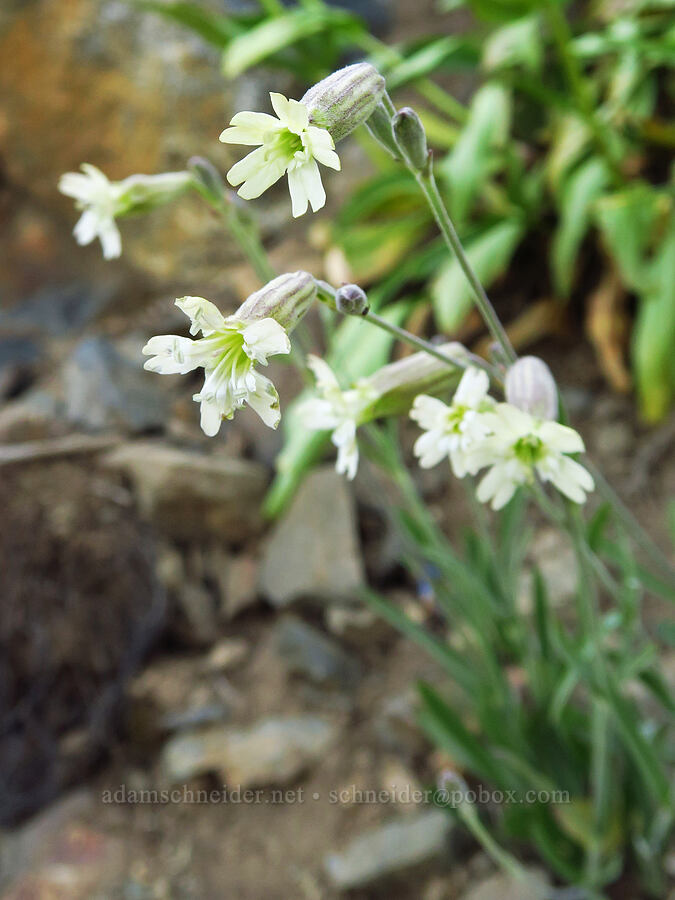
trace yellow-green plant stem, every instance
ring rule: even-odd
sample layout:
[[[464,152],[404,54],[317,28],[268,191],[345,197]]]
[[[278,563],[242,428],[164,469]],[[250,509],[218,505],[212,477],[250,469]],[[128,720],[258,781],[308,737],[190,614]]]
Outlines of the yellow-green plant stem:
[[[507,363],[514,363],[517,357],[506,332],[479,279],[470,263],[438,189],[430,164],[425,171],[411,170],[425,198],[449,249],[453,252],[472,290],[475,303],[494,340],[499,346]]]

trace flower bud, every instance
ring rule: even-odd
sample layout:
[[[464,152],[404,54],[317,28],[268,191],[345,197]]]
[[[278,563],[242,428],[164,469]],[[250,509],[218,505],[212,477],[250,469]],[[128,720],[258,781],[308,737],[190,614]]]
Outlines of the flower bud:
[[[336,143],[368,120],[379,103],[385,88],[385,80],[374,67],[368,63],[357,63],[338,70],[309,89],[300,100],[309,110],[310,123],[327,129]]]
[[[505,396],[508,403],[540,419],[547,420],[557,420],[558,406],[558,395],[555,381],[548,366],[539,358],[532,356],[526,356],[521,358],[508,369],[505,379]]]
[[[316,287],[314,279],[309,273],[302,271],[280,275],[268,283],[262,288],[248,297],[234,315],[243,319],[273,318],[289,332],[295,327],[305,314],[316,297]]]
[[[409,411],[416,396],[420,394],[439,395],[456,388],[465,370],[460,366],[454,366],[424,352],[420,351],[381,368],[368,378],[363,380],[377,398],[369,410],[369,419],[403,414]],[[461,361],[467,354],[466,350],[458,341],[438,345],[437,349],[448,357]]]
[[[152,175],[132,175],[117,184],[119,192],[118,208],[116,214],[120,216],[142,214],[170,202],[194,185],[192,173],[184,171]]]
[[[348,315],[366,315],[369,310],[369,305],[366,293],[357,284],[347,284],[341,286],[337,291],[335,297],[335,304],[338,312]]]
[[[419,171],[424,170],[428,164],[428,150],[425,130],[420,118],[414,110],[408,107],[404,107],[393,116],[393,130],[398,146],[406,161],[413,168]]]
[[[392,116],[382,101],[380,101],[366,123],[366,126],[371,134],[379,144],[391,154],[396,160],[400,160],[401,156],[399,150],[394,134],[392,122]]]

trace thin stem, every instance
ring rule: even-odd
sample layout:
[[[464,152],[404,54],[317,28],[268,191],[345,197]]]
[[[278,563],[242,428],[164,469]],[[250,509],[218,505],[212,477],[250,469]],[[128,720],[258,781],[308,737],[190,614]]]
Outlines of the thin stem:
[[[481,821],[473,805],[468,802],[461,802],[456,808],[457,814],[488,855],[514,879],[528,885],[533,891],[534,896],[542,898],[547,896],[548,892],[533,880],[531,876],[518,860],[500,846],[495,840]]]
[[[424,172],[411,168],[448,246],[454,253],[472,289],[475,302],[491,334],[500,347],[507,361],[513,364],[517,357],[506,332],[479,279],[469,261],[438,189],[431,167]]]
[[[277,274],[268,257],[255,229],[242,219],[234,203],[222,205],[218,210],[222,216],[232,236],[240,247],[252,266],[260,280],[265,283],[275,278]]]
[[[372,311],[370,311],[362,317],[367,321],[392,334],[406,343],[452,366],[464,369],[473,366],[483,369],[493,378],[497,379],[497,374],[493,366],[479,356],[468,351],[460,357],[453,357],[439,349],[432,343],[416,336],[404,329],[390,322]]]

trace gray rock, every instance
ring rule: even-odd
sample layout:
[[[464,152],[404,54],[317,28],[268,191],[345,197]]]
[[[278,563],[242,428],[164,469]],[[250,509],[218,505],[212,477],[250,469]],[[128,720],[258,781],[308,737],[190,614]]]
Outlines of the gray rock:
[[[266,468],[258,464],[239,459],[210,456],[143,441],[125,444],[108,454],[103,460],[106,465],[123,470],[132,480],[142,514],[153,521],[159,531],[175,539],[193,541],[212,538],[240,542],[257,533],[263,526],[260,505],[268,480]]]
[[[89,429],[120,428],[135,433],[161,428],[168,419],[169,401],[166,387],[153,374],[143,371],[140,350],[137,356],[126,355],[115,344],[102,337],[91,337],[78,344],[64,369],[63,377],[67,419]]]
[[[388,749],[411,756],[423,751],[426,746],[426,740],[417,722],[417,694],[411,690],[388,699],[374,719],[374,726],[375,732],[381,744]]]
[[[301,486],[289,510],[277,525],[264,553],[261,575],[261,591],[275,606],[284,607],[301,598],[310,598],[323,601],[353,598],[354,593],[364,584],[364,576],[357,535],[354,505],[347,482],[330,467],[323,467],[312,472]]]
[[[328,855],[325,859],[325,868],[333,884],[342,890],[364,887],[373,883],[400,873],[414,866],[429,862],[447,850],[452,821],[447,814],[439,810],[430,810],[418,815],[389,823],[377,829],[357,835],[342,853]]]
[[[348,688],[354,686],[360,675],[360,666],[357,660],[317,629],[294,617],[286,616],[278,623],[274,632],[274,640],[277,651],[282,658],[289,672],[301,675],[318,684]]]
[[[114,298],[115,292],[111,284],[94,287],[86,282],[42,289],[27,297],[19,304],[7,310],[0,310],[0,327],[32,334],[51,336],[62,336],[72,333],[76,333],[93,320]]]
[[[544,874],[539,869],[527,869],[528,879],[524,880],[515,879],[509,875],[501,873],[497,873],[481,881],[462,894],[460,900],[543,900],[550,896],[550,885]]]
[[[337,737],[337,726],[317,717],[301,716],[299,717],[271,718],[260,721],[247,729],[218,728],[191,735],[174,737],[165,745],[162,755],[162,769],[167,779],[173,784],[207,772],[216,772],[231,786],[252,787],[288,783],[322,757]]]
[[[41,356],[40,346],[33,339],[24,336],[6,337],[0,337],[0,398],[15,395],[26,387],[32,379]]]

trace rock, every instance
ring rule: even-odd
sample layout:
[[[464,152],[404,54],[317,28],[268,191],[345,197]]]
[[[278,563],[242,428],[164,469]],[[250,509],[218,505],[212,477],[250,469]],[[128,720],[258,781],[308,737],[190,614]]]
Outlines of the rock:
[[[213,671],[217,672],[228,671],[238,666],[246,659],[249,654],[250,650],[249,644],[244,640],[239,638],[220,640],[211,650],[205,663],[205,669],[208,671]]]
[[[56,398],[49,392],[37,388],[23,394],[20,398],[7,403],[0,408],[0,443],[10,443],[42,440],[55,434],[59,427],[58,421],[60,410]]]
[[[283,607],[303,597],[323,601],[353,598],[354,593],[365,584],[357,536],[354,505],[348,486],[343,478],[330,467],[322,467],[312,472],[301,486],[290,508],[277,525],[264,552],[261,575],[261,592],[274,606]]]
[[[110,896],[114,885],[124,873],[126,862],[122,842],[90,826],[85,820],[95,815],[95,804],[92,796],[83,790],[65,797],[7,837],[3,845],[0,886],[3,900],[87,900],[95,896]]]
[[[529,876],[527,881],[515,879],[507,874],[497,873],[481,881],[462,894],[460,900],[542,900],[549,896],[550,884],[544,874],[538,869],[531,868],[526,870]]]
[[[412,690],[388,699],[376,716],[374,722],[374,728],[377,736],[382,745],[388,749],[411,756],[423,752],[426,747],[426,740],[418,725],[417,718],[417,696]]]
[[[187,159],[195,153],[214,153],[222,167],[237,158],[237,150],[218,148],[217,136],[231,115],[227,85],[219,72],[218,51],[201,38],[117,0],[92,4],[89,0],[69,0],[68,15],[64,17],[62,0],[43,0],[37,3],[11,4],[0,31],[0,58],[14,61],[0,70],[0,149],[8,183],[28,192],[61,221],[63,230],[70,231],[78,218],[71,201],[56,191],[59,174],[76,169],[85,161],[98,165],[114,180],[136,172],[153,173],[184,168]],[[172,279],[188,271],[192,280],[200,259],[213,258],[222,273],[223,255],[222,229],[197,198],[188,198],[153,214],[122,222],[124,258],[162,278]],[[101,256],[98,247],[79,252],[72,242],[72,252],[91,259]]]
[[[173,783],[182,781],[207,772],[216,772],[231,786],[252,787],[288,783],[322,757],[337,737],[337,727],[315,716],[294,717],[265,719],[246,729],[218,728],[187,736],[178,736],[167,743],[162,754],[162,768],[168,780]]]
[[[29,337],[15,336],[17,337],[0,337],[0,398],[10,397],[22,391],[30,384],[41,356],[40,349],[37,343]]]
[[[260,505],[268,480],[266,468],[249,461],[207,455],[147,442],[135,442],[120,446],[103,459],[106,465],[125,471],[133,482],[141,511],[162,532],[175,539],[196,541],[215,538],[221,541],[242,542],[258,532],[263,526]]]
[[[550,604],[555,607],[563,606],[573,599],[576,593],[577,575],[577,567],[573,549],[568,540],[558,530],[551,528],[540,528],[529,548],[529,559],[539,570],[545,582]],[[532,572],[525,569],[522,574],[518,590],[518,607],[523,614],[532,613],[533,583]]]
[[[357,647],[365,647],[369,646],[391,633],[390,626],[379,616],[366,606],[359,606],[332,604],[326,608],[324,617],[327,629],[332,633]]]
[[[343,852],[328,855],[325,859],[325,868],[332,883],[341,890],[346,890],[364,887],[381,880],[399,874],[412,867],[428,863],[447,850],[452,824],[450,817],[439,810],[430,810],[398,821],[394,821],[374,830],[357,835]]]
[[[231,556],[218,548],[210,553],[207,560],[207,565],[210,573],[217,584],[219,590],[220,604],[220,618],[227,623],[255,605],[258,600],[258,590],[259,568],[258,560],[253,556],[246,554]]]
[[[199,583],[187,582],[175,594],[177,605],[177,621],[172,623],[171,631],[189,646],[207,646],[213,643],[218,635],[218,623],[216,602],[210,591]]]
[[[162,428],[167,419],[169,410],[169,401],[166,389],[152,374],[143,370],[139,346],[137,354],[125,355],[119,347],[103,337],[91,337],[78,344],[64,369],[63,378],[67,419],[89,429],[119,428],[134,433]]]
[[[294,617],[286,616],[275,627],[273,638],[277,651],[289,672],[303,676],[318,684],[343,688],[353,687],[360,677],[360,666],[358,661],[317,629]]]
[[[95,287],[85,281],[84,283],[71,283],[56,287],[51,286],[41,289],[26,297],[18,304],[5,311],[0,310],[0,327],[24,333],[46,337],[60,337],[79,332],[96,318],[115,298],[116,290],[112,283],[99,284]]]

